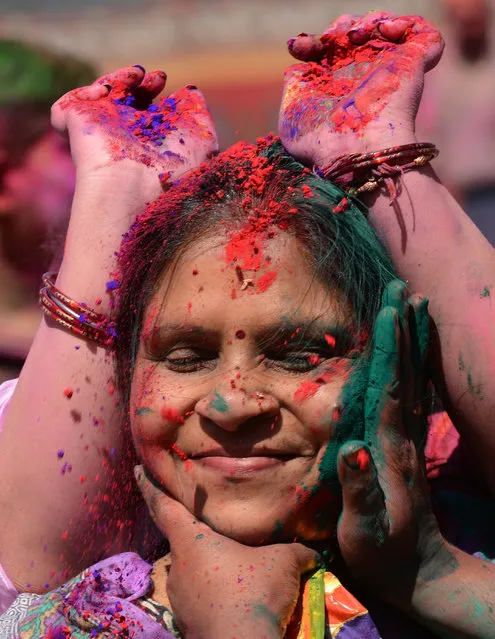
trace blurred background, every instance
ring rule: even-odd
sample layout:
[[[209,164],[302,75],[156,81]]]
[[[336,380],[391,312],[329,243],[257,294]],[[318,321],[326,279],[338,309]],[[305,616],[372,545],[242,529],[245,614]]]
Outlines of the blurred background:
[[[446,56],[428,79],[418,125],[425,141],[436,141],[442,151],[437,168],[453,192],[472,212],[473,219],[495,244],[495,138],[495,71],[492,47],[492,0],[382,0],[378,5],[370,0],[86,0],[2,0],[0,11],[0,380],[17,374],[40,317],[36,302],[40,274],[49,264],[54,247],[62,245],[74,180],[66,143],[48,130],[49,104],[67,90],[88,83],[100,73],[129,64],[141,64],[147,69],[161,68],[168,73],[167,92],[189,83],[197,85],[204,93],[215,120],[223,148],[240,139],[253,140],[275,128],[284,68],[292,62],[284,43],[299,32],[320,32],[341,13],[361,14],[378,9],[403,14],[421,14],[441,27],[447,41]],[[52,59],[40,54],[31,45],[51,51]]]

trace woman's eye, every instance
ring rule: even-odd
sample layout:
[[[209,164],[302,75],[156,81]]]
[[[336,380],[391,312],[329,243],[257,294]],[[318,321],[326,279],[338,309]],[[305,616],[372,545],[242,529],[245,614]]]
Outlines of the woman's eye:
[[[180,348],[168,352],[163,360],[169,369],[178,372],[194,372],[202,370],[210,370],[215,366],[216,354],[209,353],[195,349],[187,348]]]
[[[308,352],[296,353],[291,352],[287,353],[267,354],[264,362],[272,368],[281,369],[292,372],[306,372],[316,368],[328,358],[328,354],[317,353],[313,352]]]

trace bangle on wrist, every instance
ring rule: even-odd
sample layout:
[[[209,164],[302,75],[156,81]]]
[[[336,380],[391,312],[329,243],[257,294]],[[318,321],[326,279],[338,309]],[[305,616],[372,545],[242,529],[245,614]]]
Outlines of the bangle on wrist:
[[[404,173],[423,166],[438,156],[439,152],[436,146],[430,143],[414,143],[363,154],[355,153],[339,156],[327,167],[321,171],[323,177],[346,189],[351,196],[357,196],[363,193],[374,191],[383,183],[386,187],[392,201],[398,196],[396,182]]]
[[[42,281],[44,286],[40,289],[39,302],[42,310],[46,316],[51,318],[57,325],[87,340],[110,349],[114,347],[116,334],[113,322],[104,315],[96,312],[85,304],[76,302],[61,292],[54,284],[57,275],[54,271],[43,274]]]

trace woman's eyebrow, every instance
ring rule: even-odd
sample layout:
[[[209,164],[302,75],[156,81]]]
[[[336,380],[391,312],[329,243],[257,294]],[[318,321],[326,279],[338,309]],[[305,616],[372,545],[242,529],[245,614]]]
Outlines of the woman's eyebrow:
[[[272,343],[278,343],[286,341],[292,343],[320,342],[330,344],[330,341],[352,343],[355,339],[355,337],[348,327],[342,323],[337,322],[328,324],[317,320],[311,320],[298,323],[284,321],[284,322],[263,327],[256,331],[256,336],[259,341],[266,345]]]
[[[153,336],[153,338],[160,339],[172,336],[186,336],[184,335],[199,337],[203,337],[218,336],[218,331],[213,329],[206,329],[195,324],[185,322],[179,323],[169,323],[165,322],[156,325],[149,331],[149,335]]]

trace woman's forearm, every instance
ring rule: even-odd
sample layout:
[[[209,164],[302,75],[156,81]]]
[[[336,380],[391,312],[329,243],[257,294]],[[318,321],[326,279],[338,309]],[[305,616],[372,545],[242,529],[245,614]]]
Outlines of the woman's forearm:
[[[19,589],[26,589],[28,583],[36,591],[48,584],[53,587],[57,575],[67,569],[71,575],[94,562],[107,550],[119,550],[132,508],[132,478],[126,476],[126,470],[132,467],[122,428],[123,418],[114,393],[112,358],[105,350],[42,320],[7,413],[0,441],[0,561]],[[125,182],[119,174],[120,187],[116,189],[108,175],[101,183],[78,183],[65,250],[57,285],[67,295],[102,312],[109,311],[109,296],[106,292],[106,284],[115,268],[115,252],[136,211],[135,189],[139,188],[131,178]]]
[[[400,277],[408,283],[411,289],[431,299],[429,309],[439,336],[441,370],[444,380],[449,412],[460,430],[491,489],[495,494],[495,468],[492,462],[495,451],[495,305],[491,299],[495,294],[495,251],[445,188],[438,181],[430,166],[421,170],[405,174],[402,179],[402,190],[394,203],[382,192],[368,202],[371,208],[370,220],[389,251]]]
[[[423,578],[415,590],[411,601],[404,608],[410,615],[445,639],[490,639],[494,636],[495,618],[495,566],[489,563],[471,556],[451,546],[449,554],[452,559],[449,565],[442,565],[432,572],[431,580]],[[439,572],[443,572],[445,576],[438,577]]]

